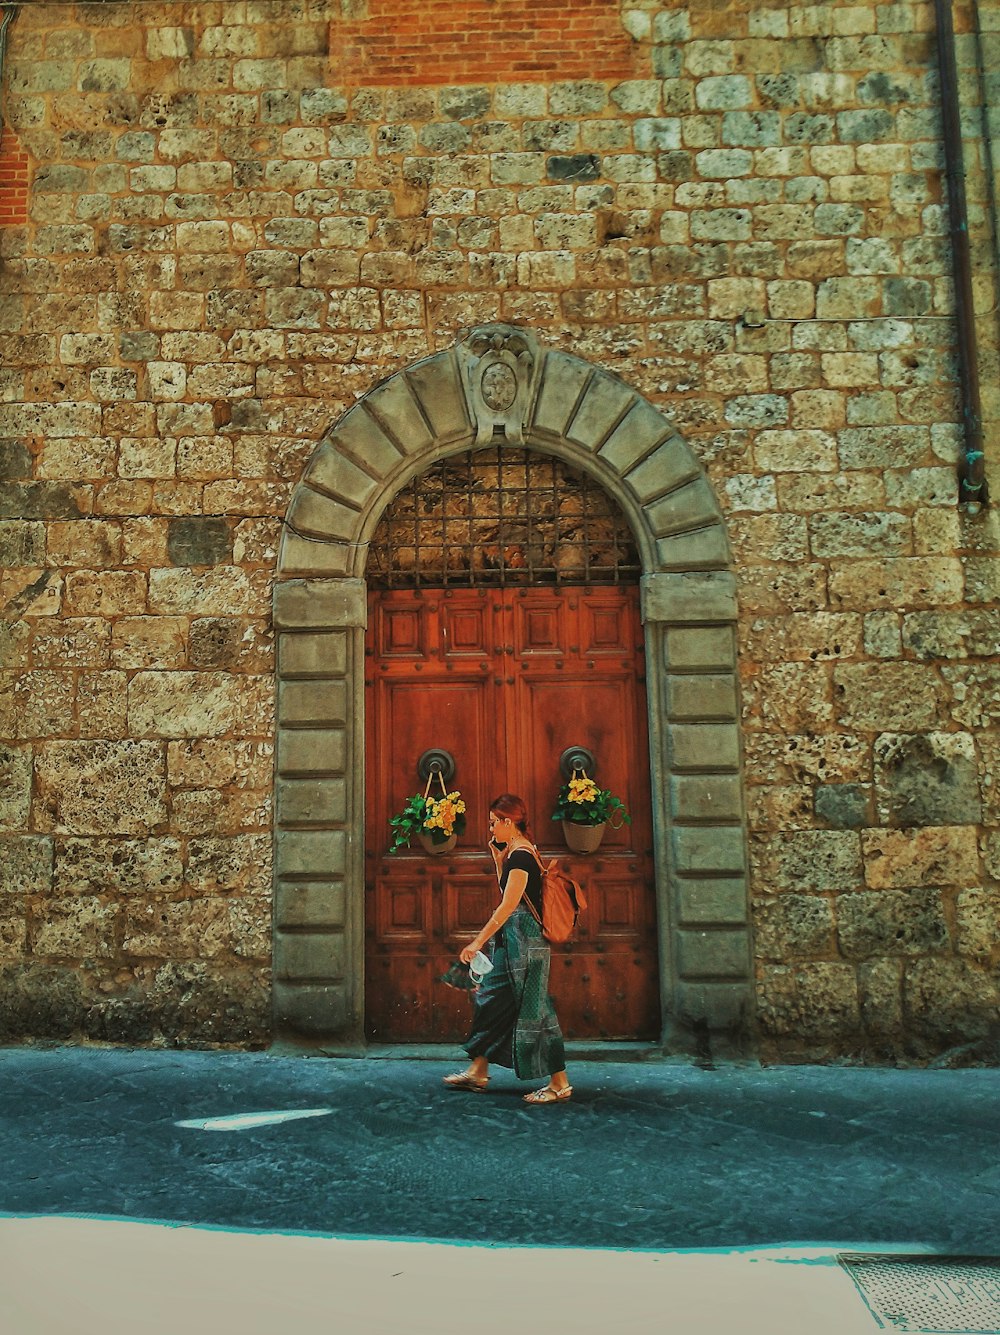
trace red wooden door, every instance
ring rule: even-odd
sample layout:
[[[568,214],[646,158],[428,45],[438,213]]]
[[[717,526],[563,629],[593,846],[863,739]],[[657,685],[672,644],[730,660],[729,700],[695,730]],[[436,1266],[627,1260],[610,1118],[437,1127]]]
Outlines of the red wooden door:
[[[586,889],[589,905],[576,940],[553,948],[551,988],[567,1038],[653,1038],[659,1032],[659,1001],[643,652],[637,588],[462,589],[372,592],[367,641],[366,1032],[374,1042],[458,1042],[468,1033],[470,999],[436,981],[489,916],[499,895],[486,847],[488,802],[502,791],[518,793],[527,801],[534,836],[543,853],[554,853]],[[422,784],[416,774],[417,759],[429,748],[443,748],[455,756],[456,774],[448,787],[460,789],[468,805],[468,830],[451,855],[429,856],[418,847],[389,856],[390,818]],[[634,823],[607,833],[599,853],[576,857],[565,850],[560,824],[549,820],[561,780],[559,758],[569,746],[584,746],[596,756],[596,779],[624,799]]]

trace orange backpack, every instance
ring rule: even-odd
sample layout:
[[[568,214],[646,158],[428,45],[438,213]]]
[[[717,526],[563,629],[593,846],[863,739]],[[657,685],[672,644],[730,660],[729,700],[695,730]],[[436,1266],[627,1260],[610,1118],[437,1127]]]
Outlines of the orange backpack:
[[[586,896],[580,884],[560,869],[556,860],[552,859],[546,866],[535,848],[534,853],[541,872],[542,915],[540,919],[528,896],[523,896],[530,910],[542,927],[543,936],[551,943],[560,944],[570,940],[574,933],[579,915],[587,906]]]

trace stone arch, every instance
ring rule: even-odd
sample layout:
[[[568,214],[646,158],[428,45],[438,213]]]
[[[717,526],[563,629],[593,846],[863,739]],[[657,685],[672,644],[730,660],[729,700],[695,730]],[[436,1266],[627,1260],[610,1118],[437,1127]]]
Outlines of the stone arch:
[[[731,1033],[746,1027],[753,1004],[736,659],[736,597],[723,518],[699,461],[658,409],[615,375],[572,355],[543,347],[524,329],[495,325],[476,329],[457,345],[406,368],[377,385],[336,423],[317,447],[291,500],[278,562],[273,611],[278,643],[274,953],[275,1031],[281,1036],[349,1047],[364,1043],[364,638],[367,602],[364,574],[368,543],[385,508],[405,483],[443,457],[498,440],[552,453],[601,482],[631,523],[643,563],[641,586],[645,632],[664,1042],[682,1049],[708,1032]]]

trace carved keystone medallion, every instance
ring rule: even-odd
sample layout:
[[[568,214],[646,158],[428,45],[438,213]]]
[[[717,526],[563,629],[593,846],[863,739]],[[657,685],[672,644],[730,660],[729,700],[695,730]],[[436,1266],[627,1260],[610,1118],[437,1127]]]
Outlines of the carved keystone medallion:
[[[504,325],[491,325],[475,329],[458,347],[457,352],[463,369],[465,386],[471,416],[476,425],[476,444],[492,443],[499,429],[510,444],[523,444],[525,426],[542,360],[536,340],[528,331]]]

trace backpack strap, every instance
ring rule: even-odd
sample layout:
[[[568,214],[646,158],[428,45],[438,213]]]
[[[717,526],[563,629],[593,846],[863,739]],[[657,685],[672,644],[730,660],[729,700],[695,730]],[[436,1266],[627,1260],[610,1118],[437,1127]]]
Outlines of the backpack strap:
[[[526,902],[529,909],[537,922],[539,926],[543,926],[543,919],[539,914],[527,893],[527,887],[522,895],[522,900]],[[539,867],[541,876],[544,877],[546,870],[536,846],[532,844],[531,850]]]

